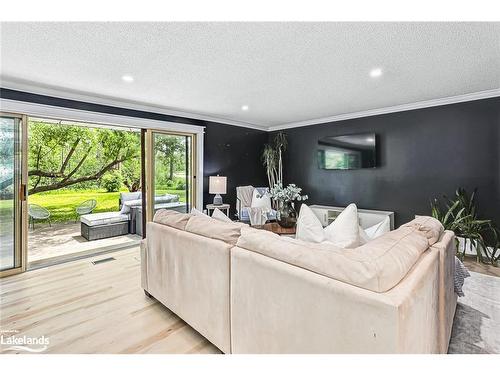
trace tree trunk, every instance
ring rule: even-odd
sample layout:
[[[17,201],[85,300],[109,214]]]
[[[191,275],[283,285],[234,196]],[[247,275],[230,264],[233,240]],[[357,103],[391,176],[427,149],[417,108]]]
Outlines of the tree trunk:
[[[175,157],[171,156],[169,162],[170,167],[169,174],[169,180],[172,180],[173,182],[174,172],[174,158]]]

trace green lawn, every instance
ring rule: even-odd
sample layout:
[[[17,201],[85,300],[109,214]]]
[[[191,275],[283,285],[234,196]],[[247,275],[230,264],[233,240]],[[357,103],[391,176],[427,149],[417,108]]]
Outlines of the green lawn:
[[[28,203],[33,203],[44,207],[50,211],[51,215],[51,220],[55,222],[63,222],[75,219],[75,208],[82,202],[89,199],[95,199],[97,203],[96,209],[92,212],[96,213],[100,212],[119,211],[119,192],[113,192],[109,193],[104,191],[92,190],[79,190],[75,191],[69,190],[61,190],[36,194],[28,197]],[[166,193],[179,195],[181,201],[185,201],[185,190],[158,190],[155,194],[164,194]]]

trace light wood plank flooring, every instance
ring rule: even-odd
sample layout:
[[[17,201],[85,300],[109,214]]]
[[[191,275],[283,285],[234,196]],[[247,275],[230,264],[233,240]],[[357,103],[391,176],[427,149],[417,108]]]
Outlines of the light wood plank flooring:
[[[475,257],[466,257],[463,262],[467,269],[470,271],[476,272],[487,275],[492,276],[500,277],[500,267],[496,267],[490,264],[478,263]]]
[[[219,350],[172,312],[155,300],[146,297],[140,285],[140,262],[139,247],[129,249],[100,256],[44,268],[5,278],[0,279],[0,328],[5,338],[10,335],[36,337],[44,335],[50,339],[50,344],[44,353],[220,353]],[[117,260],[94,265],[90,261],[111,256]],[[0,353],[17,353],[14,351],[5,351],[7,345],[0,345]]]

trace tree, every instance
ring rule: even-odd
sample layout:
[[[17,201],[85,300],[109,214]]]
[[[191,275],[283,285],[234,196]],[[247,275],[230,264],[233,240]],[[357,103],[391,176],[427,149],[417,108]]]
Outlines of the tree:
[[[168,179],[173,181],[175,168],[177,163],[184,163],[180,159],[185,157],[185,137],[175,136],[160,136],[155,138],[155,149],[160,155],[167,163],[169,167],[169,175]]]
[[[1,119],[2,122],[0,128],[0,197],[10,197],[13,193],[13,185],[14,151],[14,123],[9,119]]]
[[[88,182],[97,181],[107,172],[117,168],[122,163],[133,158],[138,158],[140,147],[139,135],[133,132],[71,125],[56,124],[39,121],[30,121],[29,126],[30,139],[29,146],[29,167],[28,174],[30,178],[29,195],[41,192],[54,190]]]
[[[141,162],[140,158],[131,158],[131,159],[124,161],[121,166],[121,170],[123,178],[123,182],[130,192],[140,191],[141,187]]]

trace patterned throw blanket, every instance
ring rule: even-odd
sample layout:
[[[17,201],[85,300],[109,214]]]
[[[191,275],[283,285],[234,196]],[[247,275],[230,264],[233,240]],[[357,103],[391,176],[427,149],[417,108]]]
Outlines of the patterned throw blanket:
[[[470,277],[470,273],[467,269],[459,259],[458,257],[455,257],[455,268],[454,285],[454,289],[458,296],[463,297],[464,295],[462,288],[465,280],[465,278]]]

